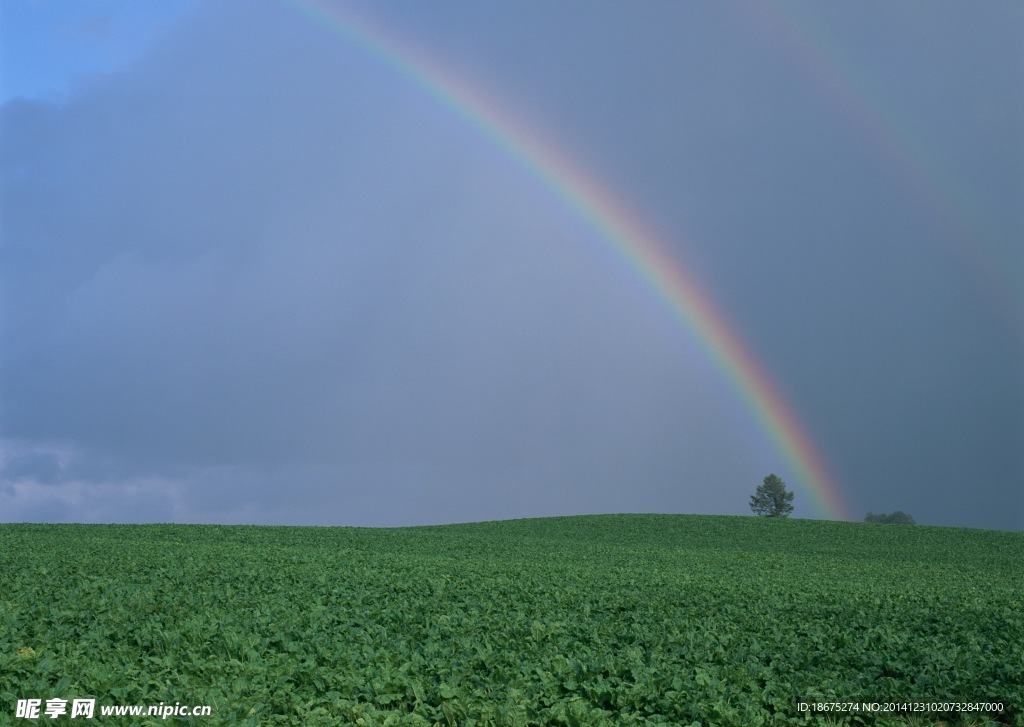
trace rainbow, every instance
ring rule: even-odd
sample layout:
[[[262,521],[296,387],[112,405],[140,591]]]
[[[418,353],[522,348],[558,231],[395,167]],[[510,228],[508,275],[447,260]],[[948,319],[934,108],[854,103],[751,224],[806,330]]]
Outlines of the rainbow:
[[[685,326],[692,330],[702,348],[717,363],[795,473],[802,487],[810,496],[817,511],[827,518],[853,520],[840,488],[790,406],[695,280],[691,277],[664,245],[622,202],[575,163],[476,89],[422,52],[347,8],[322,0],[282,0],[318,23],[327,27],[413,83],[522,165],[559,200],[587,223],[615,255],[636,274]]]
[[[995,228],[934,149],[925,143],[925,135],[897,112],[897,105],[890,102],[857,67],[823,25],[802,6],[790,3],[752,3],[747,8],[757,20],[760,30],[773,38],[830,101],[902,183],[908,196],[928,218],[936,233],[935,239],[949,247],[972,278],[978,290],[1001,316],[1009,334],[1020,339],[1024,334],[1024,310],[1019,285],[1013,274],[1020,268],[1006,245],[1002,250],[996,241],[1009,239],[1008,231]]]

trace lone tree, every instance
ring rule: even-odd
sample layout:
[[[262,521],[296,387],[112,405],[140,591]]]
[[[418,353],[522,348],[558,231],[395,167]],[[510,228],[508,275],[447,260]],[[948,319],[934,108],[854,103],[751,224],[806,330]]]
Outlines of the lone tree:
[[[772,517],[788,517],[793,509],[792,502],[794,498],[794,493],[786,490],[784,481],[773,473],[766,476],[762,484],[758,486],[755,493],[750,499],[750,506],[753,512],[757,515]]]

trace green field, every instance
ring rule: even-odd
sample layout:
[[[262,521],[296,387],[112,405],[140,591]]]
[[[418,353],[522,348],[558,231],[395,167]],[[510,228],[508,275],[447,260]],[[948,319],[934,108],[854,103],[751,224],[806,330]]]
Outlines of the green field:
[[[525,725],[671,724],[734,725],[815,724],[1024,725],[1024,533],[741,517],[624,515],[556,518],[399,529],[167,525],[0,525],[0,724]],[[827,717],[796,710],[798,702],[1002,702],[1002,715],[928,713],[898,720],[861,713]],[[15,719],[17,699],[96,698],[96,718]],[[199,718],[100,717],[99,705],[157,705],[211,705],[212,716]]]

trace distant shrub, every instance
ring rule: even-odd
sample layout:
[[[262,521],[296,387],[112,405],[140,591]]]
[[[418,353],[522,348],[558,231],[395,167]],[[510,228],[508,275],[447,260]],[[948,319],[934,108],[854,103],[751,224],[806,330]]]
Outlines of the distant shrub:
[[[873,523],[894,524],[907,524],[912,525],[916,524],[915,519],[910,515],[901,511],[896,511],[890,514],[875,514],[870,512],[866,515],[865,522]]]

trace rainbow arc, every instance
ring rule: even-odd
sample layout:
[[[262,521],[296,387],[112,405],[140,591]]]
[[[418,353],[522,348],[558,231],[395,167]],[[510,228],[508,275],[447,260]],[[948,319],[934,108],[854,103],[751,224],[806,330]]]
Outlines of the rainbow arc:
[[[461,118],[532,173],[535,179],[583,219],[615,256],[635,273],[699,342],[703,349],[727,376],[740,397],[791,467],[821,515],[834,519],[853,520],[841,490],[793,410],[701,286],[687,272],[673,253],[617,196],[542,137],[450,70],[413,46],[344,7],[321,0],[291,0],[287,3],[336,33],[432,96],[436,101]]]

